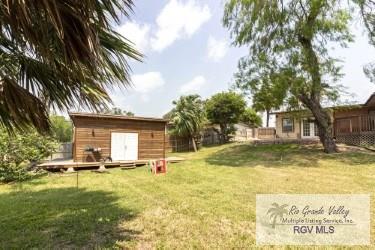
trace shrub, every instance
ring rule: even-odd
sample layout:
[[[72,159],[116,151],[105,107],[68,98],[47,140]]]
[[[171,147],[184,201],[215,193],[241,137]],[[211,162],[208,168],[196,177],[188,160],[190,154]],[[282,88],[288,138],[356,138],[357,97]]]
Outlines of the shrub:
[[[52,134],[54,138],[60,142],[69,142],[72,140],[72,136],[73,130],[71,121],[67,120],[62,116],[52,115],[50,117],[52,128]]]
[[[14,164],[10,164],[6,165],[0,165],[0,182],[7,183],[7,182],[18,181],[23,181],[29,179],[31,176],[29,172],[24,165],[18,165],[18,166]]]
[[[49,136],[40,135],[34,131],[10,134],[3,129],[0,129],[0,182],[21,181],[31,177],[27,167],[34,164],[45,158],[57,150],[57,142]]]

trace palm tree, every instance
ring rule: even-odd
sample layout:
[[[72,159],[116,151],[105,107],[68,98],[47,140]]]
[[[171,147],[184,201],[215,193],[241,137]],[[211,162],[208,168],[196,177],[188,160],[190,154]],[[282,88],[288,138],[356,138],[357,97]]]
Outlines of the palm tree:
[[[284,209],[289,205],[285,204],[281,206],[276,203],[273,203],[272,205],[273,207],[268,210],[267,214],[270,214],[270,218],[272,221],[272,228],[275,228],[277,217],[278,217],[282,218],[284,214],[286,214],[288,213],[287,209]]]
[[[196,140],[199,135],[202,128],[205,120],[205,116],[203,108],[203,102],[199,95],[189,95],[187,96],[181,96],[179,100],[172,102],[175,106],[168,114],[172,124],[172,134],[179,136],[187,136],[192,142],[195,153],[197,150]]]
[[[32,1],[16,0],[8,1],[2,0],[0,6],[0,125],[5,126],[8,130],[23,129],[33,126],[40,132],[49,131],[50,127],[48,112],[49,108],[64,110],[81,108],[95,110],[109,105],[111,101],[107,91],[116,86],[122,87],[130,84],[129,69],[127,59],[131,58],[141,61],[142,55],[134,49],[130,41],[113,30],[112,25],[120,23],[120,14],[128,17],[133,5],[132,0],[87,0],[83,1],[67,0]]]

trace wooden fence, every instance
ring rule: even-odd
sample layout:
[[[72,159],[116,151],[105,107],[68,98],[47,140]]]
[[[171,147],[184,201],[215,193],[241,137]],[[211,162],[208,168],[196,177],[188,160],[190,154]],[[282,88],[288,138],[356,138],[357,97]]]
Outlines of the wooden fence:
[[[191,151],[193,150],[193,146],[191,140],[188,138],[184,137],[180,137],[168,135],[166,135],[166,141],[165,143],[167,152],[176,152]]]
[[[276,133],[276,132],[275,128],[271,127],[267,127],[269,128],[259,128],[255,129],[257,130],[257,138],[260,139],[275,139]]]
[[[63,160],[68,159],[72,159],[73,155],[72,152],[72,143],[70,142],[66,143],[61,143],[58,148],[56,152],[54,152],[49,158],[48,156],[48,160],[55,160],[59,159]]]
[[[192,142],[190,138],[184,137],[180,137],[168,135],[166,137],[166,151],[169,152],[177,152],[192,151],[194,150]],[[198,140],[197,145],[197,147],[204,146],[220,144],[220,140],[219,136],[215,133],[204,133],[202,137]]]

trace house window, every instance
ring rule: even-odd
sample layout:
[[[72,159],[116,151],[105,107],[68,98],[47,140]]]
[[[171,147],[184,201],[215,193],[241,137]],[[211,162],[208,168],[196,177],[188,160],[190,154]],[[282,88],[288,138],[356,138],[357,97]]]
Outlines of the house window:
[[[305,137],[309,137],[310,135],[310,123],[309,121],[304,119],[303,122],[303,136]]]
[[[283,118],[282,121],[282,132],[284,133],[293,132],[294,130],[294,122],[293,118]]]
[[[319,129],[315,121],[314,126],[314,136],[317,136],[315,137],[319,136]]]

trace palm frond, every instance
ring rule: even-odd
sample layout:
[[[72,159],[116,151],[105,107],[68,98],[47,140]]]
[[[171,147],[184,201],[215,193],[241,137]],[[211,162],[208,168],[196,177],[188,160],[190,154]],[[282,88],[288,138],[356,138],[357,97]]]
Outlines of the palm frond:
[[[0,115],[0,123],[6,126],[20,127],[13,122],[18,121],[21,127],[25,124],[36,126],[39,131],[48,129],[48,120],[36,122],[33,118],[47,119],[45,115],[49,106],[63,110],[67,110],[78,107],[97,110],[112,102],[106,91],[116,86],[130,86],[130,68],[127,61],[130,57],[141,62],[142,54],[135,50],[131,42],[113,30],[112,25],[120,22],[120,14],[128,17],[132,10],[133,4],[132,0],[48,0],[34,1],[14,0],[10,1],[1,0],[0,11],[0,80],[2,89],[0,92],[2,109]],[[8,101],[14,104],[17,100],[16,94],[28,98],[29,102],[37,105],[39,115],[25,114],[12,110]],[[10,88],[16,90],[12,96],[9,92]],[[21,106],[24,112],[32,111]]]
[[[202,128],[205,116],[203,110],[203,103],[198,95],[191,95],[187,96],[182,96],[178,101],[174,101],[175,107],[171,112],[170,116],[173,126],[172,133],[179,136],[187,136],[191,137],[198,134]]]
[[[48,130],[50,126],[48,117],[48,113],[44,104],[40,100],[18,85],[14,80],[4,77],[0,83],[0,123],[11,132],[13,131],[12,128],[23,130],[27,128],[31,125],[38,129],[42,133]]]

